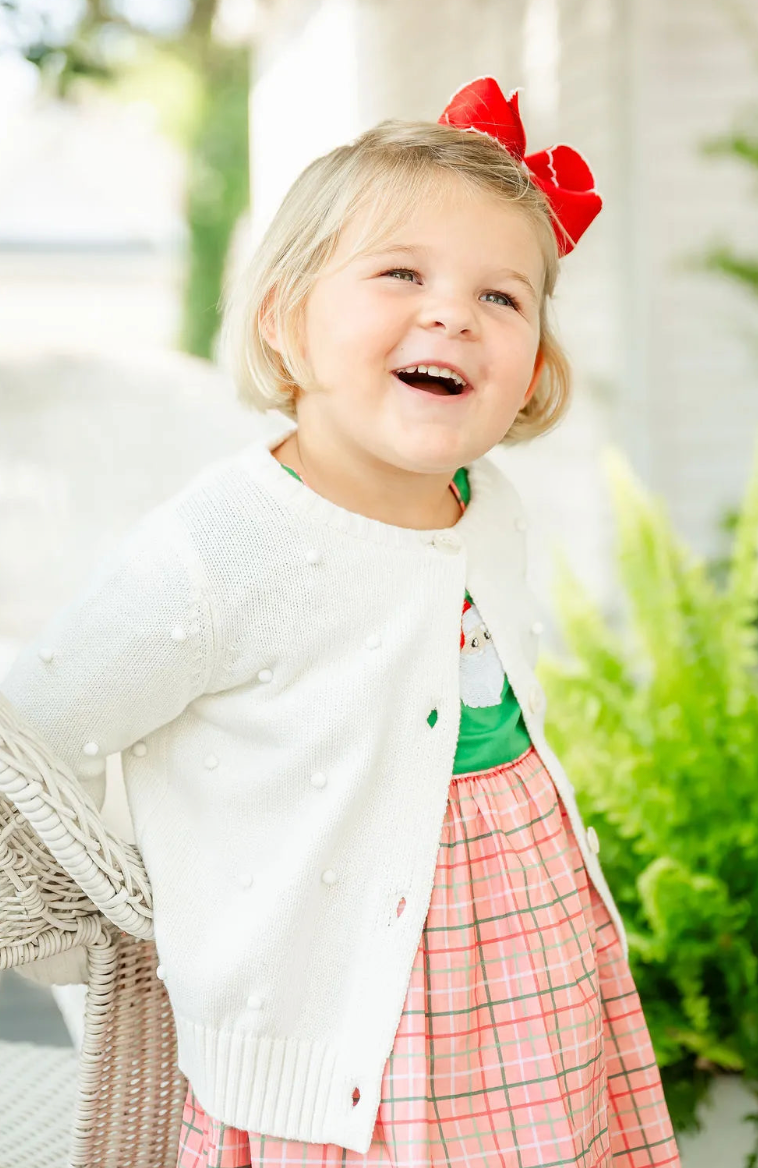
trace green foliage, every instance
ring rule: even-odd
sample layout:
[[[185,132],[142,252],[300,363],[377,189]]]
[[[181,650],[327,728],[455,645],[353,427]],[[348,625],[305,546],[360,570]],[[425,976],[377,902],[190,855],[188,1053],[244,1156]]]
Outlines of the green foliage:
[[[117,98],[149,100],[158,111],[162,126],[188,151],[187,221],[189,229],[189,252],[183,296],[183,317],[179,342],[187,352],[210,358],[221,320],[218,308],[228,247],[237,221],[249,202],[248,123],[249,52],[247,46],[220,44],[212,35],[218,0],[192,0],[182,25],[159,37],[126,15],[130,7],[107,0],[88,0],[74,20],[52,19],[49,14],[27,12],[18,0],[0,0],[0,8],[11,43],[38,67],[45,90],[58,97],[76,101],[92,84],[106,85]]]
[[[616,519],[616,560],[624,608],[614,629],[559,553],[556,601],[569,658],[543,658],[538,669],[549,699],[547,733],[576,786],[581,808],[601,838],[603,865],[629,932],[631,963],[651,1031],[674,1124],[679,1132],[697,1127],[695,1109],[717,1071],[741,1073],[748,1082],[758,1084],[758,631],[758,443],[743,503],[733,523],[732,547],[723,584],[677,539],[661,504],[646,493],[617,449],[605,453]]]
[[[218,304],[222,286],[226,258],[232,232],[249,199],[248,128],[248,91],[249,69],[247,51],[218,48],[204,68],[201,107],[191,145],[187,215],[190,232],[189,270],[185,286],[183,324],[181,344],[185,351],[210,359],[221,318]]]
[[[718,246],[707,250],[703,258],[703,265],[706,270],[716,272],[736,282],[742,287],[753,295],[758,296],[758,258],[747,257],[741,256],[730,247],[726,246]]]
[[[198,124],[202,115],[203,93],[202,71],[173,47],[145,39],[111,79],[110,91],[117,100],[125,104],[149,102],[156,112],[158,130],[184,150],[188,152],[197,133]]]
[[[732,160],[747,166],[758,174],[758,109],[754,109],[745,125],[730,132],[707,140],[702,147],[702,153],[707,156]],[[751,295],[758,297],[758,254],[746,255],[738,253],[732,246],[722,243],[706,249],[700,262],[705,270],[718,273],[736,283]]]
[[[186,208],[189,242],[179,345],[184,351],[211,359],[220,322],[219,301],[227,255],[233,230],[249,202],[248,100],[249,84],[249,56],[248,49],[215,44],[204,38],[188,38],[169,49],[152,43],[141,46],[140,52],[121,69],[112,89],[122,100],[149,100],[158,111],[161,127],[186,149],[188,162]]]

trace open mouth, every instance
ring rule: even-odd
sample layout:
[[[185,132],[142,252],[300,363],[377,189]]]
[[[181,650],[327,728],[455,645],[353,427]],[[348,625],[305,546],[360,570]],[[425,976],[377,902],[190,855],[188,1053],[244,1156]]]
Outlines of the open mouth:
[[[445,375],[436,376],[418,371],[409,372],[401,370],[393,373],[396,378],[411,387],[441,396],[460,396],[469,392],[471,387],[467,385],[461,386]]]

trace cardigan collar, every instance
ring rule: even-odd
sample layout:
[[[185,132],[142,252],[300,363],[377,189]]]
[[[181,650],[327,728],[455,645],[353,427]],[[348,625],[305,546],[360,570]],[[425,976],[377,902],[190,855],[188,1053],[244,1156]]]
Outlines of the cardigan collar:
[[[246,452],[261,481],[274,497],[304,517],[376,543],[402,548],[417,548],[441,536],[454,546],[457,537],[463,543],[468,543],[478,532],[491,534],[504,519],[502,495],[497,488],[502,487],[503,474],[486,454],[475,460],[467,468],[472,495],[466,509],[454,526],[445,528],[419,529],[396,526],[346,509],[319,494],[300,480],[287,472],[274,456],[272,452],[286,437],[297,429],[297,422],[282,415],[280,425],[248,447]]]

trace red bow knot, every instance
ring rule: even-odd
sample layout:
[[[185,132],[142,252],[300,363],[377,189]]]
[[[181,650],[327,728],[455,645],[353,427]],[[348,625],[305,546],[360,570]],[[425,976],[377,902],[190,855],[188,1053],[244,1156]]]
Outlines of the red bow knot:
[[[526,138],[518,107],[518,90],[514,90],[506,99],[494,77],[480,77],[465,85],[453,95],[437,122],[466,130],[486,134],[494,139],[528,170],[531,179],[545,194],[558,221],[555,225],[560,256],[568,254],[602,207],[602,199],[594,188],[594,179],[588,164],[576,150],[564,143],[525,157]]]

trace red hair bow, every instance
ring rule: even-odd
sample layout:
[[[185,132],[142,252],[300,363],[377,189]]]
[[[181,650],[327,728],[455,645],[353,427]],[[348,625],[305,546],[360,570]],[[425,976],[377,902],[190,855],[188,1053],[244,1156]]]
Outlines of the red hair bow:
[[[566,145],[559,145],[525,157],[526,139],[518,108],[518,89],[505,97],[493,77],[479,77],[454,93],[437,122],[489,135],[526,167],[532,180],[545,194],[558,221],[555,225],[560,256],[568,254],[603,206],[601,197],[594,189],[594,180],[589,166],[577,151]]]

